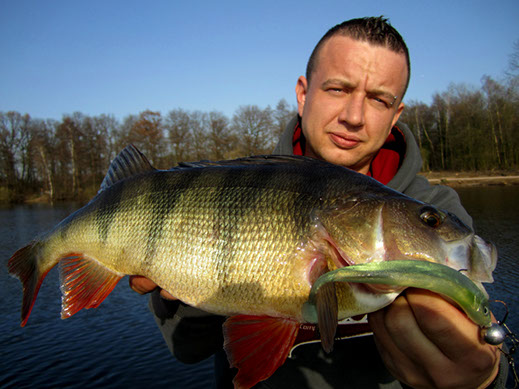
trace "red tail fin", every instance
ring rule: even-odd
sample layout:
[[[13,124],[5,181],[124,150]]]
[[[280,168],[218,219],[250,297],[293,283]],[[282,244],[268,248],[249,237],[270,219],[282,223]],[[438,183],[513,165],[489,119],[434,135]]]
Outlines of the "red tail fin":
[[[22,248],[15,252],[8,262],[8,270],[10,274],[20,279],[23,287],[23,296],[21,316],[21,327],[25,326],[29,317],[36,298],[42,282],[50,269],[43,273],[40,273],[37,264],[36,254],[37,242],[34,242]]]
[[[86,258],[81,254],[70,254],[60,260],[61,276],[61,287],[63,296],[62,303],[62,318],[67,318],[84,308],[96,308],[111,292],[123,275],[114,273],[91,258]],[[25,326],[44,278],[52,267],[42,273],[38,267],[36,252],[39,243],[35,242],[17,251],[8,262],[8,269],[9,273],[19,278],[23,286],[23,297],[21,319],[21,327]]]

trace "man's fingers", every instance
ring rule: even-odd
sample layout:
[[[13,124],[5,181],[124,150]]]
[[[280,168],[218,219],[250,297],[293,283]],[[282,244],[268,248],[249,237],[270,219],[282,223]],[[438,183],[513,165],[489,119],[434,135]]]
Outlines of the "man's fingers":
[[[140,294],[143,295],[151,292],[158,288],[158,285],[149,279],[143,276],[133,275],[135,276],[130,276],[129,283],[131,289]],[[178,300],[164,289],[161,289],[160,292],[161,297],[168,300]]]
[[[497,373],[499,361],[499,353],[496,348],[481,342],[479,328],[458,309],[436,294],[424,290],[408,289],[404,295],[398,297],[391,305],[369,315],[369,321],[374,333],[376,342],[386,366],[396,378],[413,387],[452,387],[475,388],[484,383],[492,382]]]
[[[163,289],[161,289],[160,294],[162,298],[169,300],[176,300],[178,299],[170,294],[170,293]]]
[[[154,282],[143,276],[139,276],[133,275],[135,276],[130,276],[129,282],[130,288],[141,295],[149,293],[156,289],[158,286]]]

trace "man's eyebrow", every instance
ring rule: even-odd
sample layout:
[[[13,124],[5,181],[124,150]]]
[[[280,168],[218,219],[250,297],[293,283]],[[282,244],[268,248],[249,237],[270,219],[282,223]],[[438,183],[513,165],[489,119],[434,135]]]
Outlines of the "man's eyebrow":
[[[355,84],[346,80],[338,78],[332,78],[323,82],[321,86],[324,89],[330,86],[339,86],[347,88],[355,88]],[[367,91],[367,95],[375,96],[384,97],[388,99],[391,105],[395,103],[398,97],[398,96],[386,90],[382,89],[375,89]]]
[[[368,91],[368,93],[369,94],[376,96],[384,96],[388,98],[393,101],[397,101],[395,100],[399,97],[398,96],[386,90],[380,89],[375,89]]]
[[[392,107],[398,98],[398,96],[386,90],[378,89],[367,91],[368,95],[387,98],[389,100],[388,102]]]
[[[329,86],[337,86],[337,85],[349,88],[354,88],[355,86],[354,84],[344,79],[332,78],[333,79],[328,79],[322,83],[321,87],[325,88]]]

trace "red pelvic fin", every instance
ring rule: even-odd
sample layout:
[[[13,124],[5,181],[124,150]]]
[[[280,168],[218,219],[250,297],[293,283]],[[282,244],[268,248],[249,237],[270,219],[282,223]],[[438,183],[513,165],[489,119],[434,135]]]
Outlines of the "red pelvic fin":
[[[64,319],[73,315],[82,309],[97,308],[101,303],[111,292],[123,275],[112,272],[95,260],[86,257],[81,254],[74,253],[62,258],[60,263],[61,288],[63,297],[61,317]]]
[[[297,335],[300,323],[293,320],[263,316],[253,316],[239,315],[228,318],[224,324],[224,348],[227,354],[231,367],[235,367],[239,370],[233,381],[235,388],[249,388],[271,376],[285,361]]]
[[[42,273],[38,267],[36,255],[37,247],[37,243],[35,242],[24,247],[15,252],[8,262],[8,272],[12,275],[17,277],[21,281],[23,288],[23,297],[21,315],[21,325],[23,328],[26,324],[31,312],[39,290],[44,278],[50,269]]]

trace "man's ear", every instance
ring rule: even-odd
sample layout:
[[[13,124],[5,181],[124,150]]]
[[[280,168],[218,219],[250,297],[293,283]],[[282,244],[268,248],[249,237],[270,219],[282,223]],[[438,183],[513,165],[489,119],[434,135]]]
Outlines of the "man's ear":
[[[303,116],[304,107],[308,88],[308,84],[307,80],[304,76],[300,76],[297,81],[296,88],[295,87],[297,101],[298,105],[298,110],[299,116]]]
[[[393,118],[391,128],[395,125],[399,118],[405,106],[403,102],[401,102],[398,107]]]

